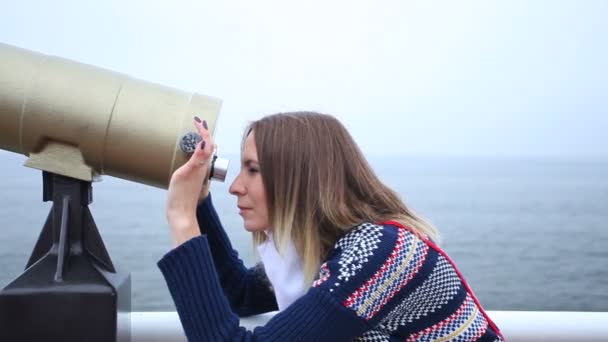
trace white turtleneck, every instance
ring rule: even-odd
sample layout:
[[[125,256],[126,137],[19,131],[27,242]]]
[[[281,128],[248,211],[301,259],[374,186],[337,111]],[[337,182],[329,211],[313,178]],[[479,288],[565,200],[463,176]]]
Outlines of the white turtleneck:
[[[292,241],[290,239],[285,251],[285,255],[281,256],[277,250],[274,242],[272,232],[266,232],[268,239],[257,247],[264,266],[266,274],[273,287],[279,310],[283,310],[303,295],[304,295],[307,289],[305,285],[304,274],[301,261],[299,256]]]

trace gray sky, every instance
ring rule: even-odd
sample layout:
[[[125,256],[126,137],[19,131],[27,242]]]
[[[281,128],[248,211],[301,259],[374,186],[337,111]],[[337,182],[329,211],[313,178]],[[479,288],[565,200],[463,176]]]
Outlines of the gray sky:
[[[281,0],[245,1],[166,1],[156,4],[149,1],[4,1],[0,15],[0,42],[80,61],[184,90],[219,97],[224,101],[216,138],[221,153],[238,153],[240,137],[247,122],[264,114],[292,110],[316,110],[336,115],[345,124],[367,154],[523,156],[608,157],[608,5],[608,1],[344,1],[310,0],[297,2]]]

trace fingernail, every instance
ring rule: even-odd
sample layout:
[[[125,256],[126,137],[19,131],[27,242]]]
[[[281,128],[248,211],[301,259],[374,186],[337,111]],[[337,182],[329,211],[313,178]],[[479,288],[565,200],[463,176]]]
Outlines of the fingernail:
[[[197,116],[194,116],[194,120],[199,123],[201,123],[201,119]]]
[[[208,129],[208,126],[206,120],[203,120],[203,127],[206,129]]]
[[[201,143],[201,150],[205,148],[206,141],[203,140]]]

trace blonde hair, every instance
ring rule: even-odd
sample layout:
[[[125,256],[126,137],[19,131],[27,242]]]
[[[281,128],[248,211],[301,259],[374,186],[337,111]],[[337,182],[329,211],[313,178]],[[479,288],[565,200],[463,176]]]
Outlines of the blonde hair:
[[[245,137],[253,130],[260,168],[268,203],[269,219],[277,249],[282,252],[291,238],[302,261],[306,281],[309,286],[317,275],[321,261],[326,258],[338,239],[360,223],[367,222],[397,221],[408,227],[417,234],[437,240],[438,234],[434,227],[407,207],[395,192],[382,183],[375,174],[345,127],[333,116],[313,112],[293,112],[270,115],[253,122],[246,131]],[[266,234],[256,231],[253,235],[254,246],[266,241]]]

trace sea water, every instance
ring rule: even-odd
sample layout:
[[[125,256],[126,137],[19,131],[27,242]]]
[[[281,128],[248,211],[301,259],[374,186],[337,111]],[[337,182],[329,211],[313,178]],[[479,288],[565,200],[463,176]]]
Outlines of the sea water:
[[[441,233],[441,246],[446,250],[462,272],[486,309],[507,310],[608,311],[608,160],[565,160],[546,158],[503,158],[378,157],[370,156],[369,160],[381,179],[400,194],[409,207],[435,224]],[[175,308],[156,263],[172,246],[164,211],[166,191],[104,175],[103,181],[93,184],[93,202],[90,208],[113,262],[121,271],[130,272],[132,277],[132,302],[134,311],[171,311]],[[0,288],[5,286],[23,271],[50,209],[51,204],[42,202],[42,176],[40,171],[22,166],[25,157],[0,150]],[[215,205],[234,246],[249,266],[255,262],[250,235],[243,228],[234,197],[228,193],[228,187],[237,172],[238,157],[232,156],[233,164],[226,183],[212,183],[212,192]]]

